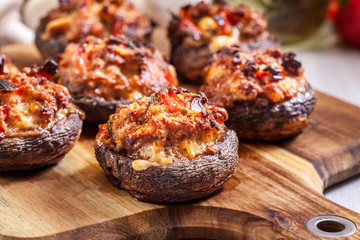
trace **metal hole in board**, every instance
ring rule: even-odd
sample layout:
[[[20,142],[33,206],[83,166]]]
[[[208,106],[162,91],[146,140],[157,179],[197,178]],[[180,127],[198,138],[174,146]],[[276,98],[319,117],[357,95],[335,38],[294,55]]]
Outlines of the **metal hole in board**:
[[[345,218],[339,216],[327,215],[319,215],[321,216],[316,216],[309,219],[305,222],[305,225],[308,230],[313,233],[321,236],[328,237],[343,237],[352,235],[356,230],[356,225],[351,221]]]

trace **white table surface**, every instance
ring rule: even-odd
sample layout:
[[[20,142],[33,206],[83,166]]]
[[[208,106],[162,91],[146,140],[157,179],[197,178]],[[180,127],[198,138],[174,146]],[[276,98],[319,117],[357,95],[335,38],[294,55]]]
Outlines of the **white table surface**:
[[[331,30],[328,24],[323,27],[316,36],[304,43],[296,45],[288,46],[287,49],[294,50],[297,54],[298,58],[303,64],[307,78],[311,85],[316,89],[340,99],[360,107],[360,49],[350,48],[341,45],[336,37],[331,34]],[[325,196],[329,199],[341,205],[360,213],[360,175],[331,187],[325,190]]]

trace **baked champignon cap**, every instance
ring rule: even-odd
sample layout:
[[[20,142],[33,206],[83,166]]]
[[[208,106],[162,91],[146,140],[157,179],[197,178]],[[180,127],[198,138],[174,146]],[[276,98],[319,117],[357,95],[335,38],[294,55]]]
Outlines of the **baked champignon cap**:
[[[151,45],[145,46],[124,36],[117,37],[111,36],[103,40],[90,35],[83,44],[70,43],[66,48],[65,52],[61,55],[59,63],[59,70],[57,82],[67,87],[74,99],[74,103],[84,110],[87,115],[87,121],[97,123],[103,123],[107,121],[110,114],[114,113],[118,104],[127,104],[141,97],[148,96],[153,92],[168,87],[178,85],[175,68],[167,62],[166,57]]]
[[[63,52],[67,44],[71,42],[82,42],[87,36],[91,35],[103,38],[110,35],[125,34],[130,37],[145,43],[149,42],[154,23],[138,10],[134,6],[132,3],[126,0],[81,0],[77,1],[73,0],[63,1],[65,0],[59,0],[59,7],[50,11],[41,21],[36,33],[36,38],[35,42],[40,52],[46,56],[54,57],[58,54]]]
[[[0,171],[15,170],[27,170],[56,164],[72,147],[79,136],[81,131],[83,115],[82,111],[70,103],[70,95],[67,89],[47,80],[57,72],[56,63],[50,60],[40,67],[35,66],[24,68],[23,72],[15,71],[6,71],[7,67],[3,65],[4,61],[0,61],[0,167]]]
[[[115,114],[111,116],[107,124],[100,125],[95,144],[95,151],[97,159],[110,181],[117,186],[130,192],[133,197],[140,200],[154,202],[173,202],[184,201],[204,197],[221,188],[224,183],[230,178],[238,161],[238,141],[234,131],[227,129],[223,122],[227,119],[227,114],[225,109],[209,105],[204,94],[200,92],[196,94],[181,88],[171,88],[159,91],[125,106],[119,105]]]
[[[257,52],[249,53],[242,52],[240,47],[235,46],[230,47],[225,47],[213,54],[210,64],[206,67],[205,82],[200,88],[208,97],[210,103],[226,108],[229,114],[229,119],[226,123],[229,127],[237,131],[239,138],[245,138],[271,140],[276,140],[296,135],[307,125],[308,120],[308,116],[313,109],[315,104],[315,94],[308,83],[303,73],[304,69],[299,61],[295,59],[295,54],[291,52],[284,52],[280,50],[269,50],[264,53]]]
[[[234,44],[239,44],[243,51],[250,52],[257,49],[261,49],[265,50],[270,47],[274,48],[280,46],[275,37],[266,30],[268,24],[262,14],[252,9],[245,5],[232,6],[224,4],[213,4],[204,2],[200,2],[194,5],[187,5],[181,8],[178,14],[174,15],[168,29],[168,34],[171,44],[171,60],[180,75],[186,79],[192,81],[199,82],[203,81],[202,71],[210,57],[211,53],[225,46],[230,46]]]

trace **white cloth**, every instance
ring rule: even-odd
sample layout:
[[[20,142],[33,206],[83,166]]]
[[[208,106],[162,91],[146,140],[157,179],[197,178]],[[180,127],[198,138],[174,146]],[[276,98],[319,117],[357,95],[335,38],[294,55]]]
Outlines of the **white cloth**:
[[[21,43],[26,44],[33,43],[35,35],[34,30],[38,25],[41,18],[47,14],[49,10],[55,8],[58,4],[58,0],[0,0],[0,46],[3,45],[15,43]],[[170,19],[170,15],[169,12],[177,12],[179,7],[185,4],[194,3],[201,0],[129,0],[134,3],[139,10],[144,12],[148,16],[159,23],[162,27],[166,27],[167,23]],[[209,1],[211,0],[204,0]]]
[[[1,0],[0,3],[0,45],[4,45],[14,43],[32,43],[34,40],[34,31],[25,25],[21,20],[20,10],[24,0]]]
[[[38,25],[42,17],[46,15],[49,10],[54,8],[58,5],[58,0],[0,0],[0,45],[3,45],[16,43],[29,44],[34,42],[35,34],[34,30]]]

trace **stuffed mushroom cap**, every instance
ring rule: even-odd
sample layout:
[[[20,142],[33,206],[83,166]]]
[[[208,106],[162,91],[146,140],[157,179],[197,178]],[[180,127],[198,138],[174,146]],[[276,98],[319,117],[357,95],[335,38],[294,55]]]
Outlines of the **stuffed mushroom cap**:
[[[66,0],[59,0],[59,6],[48,13],[41,21],[36,33],[36,44],[41,53],[46,56],[54,57],[58,54],[63,52],[67,44],[71,42],[82,42],[87,36],[91,35],[103,38],[110,35],[125,34],[130,37],[145,43],[149,41],[152,32],[153,24],[148,18],[135,8],[133,4],[126,0]]]
[[[0,63],[0,167],[0,171],[17,170],[27,170],[56,164],[73,146],[81,133],[83,115],[82,111],[70,103],[70,94],[66,88],[48,81],[48,78],[56,72],[56,64],[50,61],[45,63],[43,67],[32,67],[24,68],[23,72],[15,71],[7,71],[8,68]]]
[[[208,96],[210,103],[226,108],[229,114],[229,120],[226,122],[229,127],[235,130],[240,138],[260,139],[272,141],[293,136],[299,133],[308,124],[308,116],[313,110],[315,103],[315,93],[308,83],[303,73],[304,70],[300,62],[295,59],[295,54],[291,52],[284,52],[280,50],[269,50],[264,53],[257,52],[249,53],[242,52],[240,47],[235,46],[230,47],[226,47],[213,54],[211,62],[206,68],[205,81],[200,89]]]
[[[191,93],[181,88],[171,88],[159,91],[145,98],[140,99],[127,106],[119,105],[115,114],[111,116],[107,124],[100,125],[95,144],[95,151],[96,157],[110,181],[120,188],[128,191],[136,199],[153,202],[179,202],[204,197],[218,190],[232,175],[238,160],[238,141],[234,131],[227,129],[223,122],[227,119],[227,114],[225,109],[209,105],[203,93]]]
[[[151,45],[145,46],[124,36],[117,37],[111,36],[103,40],[90,35],[83,44],[72,43],[67,46],[65,52],[61,55],[59,63],[59,70],[57,82],[67,87],[74,99],[74,103],[84,110],[87,115],[87,121],[97,123],[103,123],[107,121],[110,114],[114,113],[118,104],[127,104],[141,97],[148,96],[152,93],[166,87],[175,86],[178,84],[175,68],[167,62],[166,57]]]
[[[225,46],[229,46],[235,44],[239,44],[243,51],[251,52],[256,49],[261,49],[265,50],[270,47],[274,48],[280,45],[272,34],[267,31],[267,22],[261,14],[245,5],[232,6],[224,4],[215,4],[200,2],[194,5],[187,5],[181,8],[178,14],[174,15],[168,29],[168,34],[171,44],[171,60],[180,75],[185,79],[196,82],[203,82],[203,70],[205,66],[210,58],[211,53]]]

